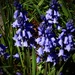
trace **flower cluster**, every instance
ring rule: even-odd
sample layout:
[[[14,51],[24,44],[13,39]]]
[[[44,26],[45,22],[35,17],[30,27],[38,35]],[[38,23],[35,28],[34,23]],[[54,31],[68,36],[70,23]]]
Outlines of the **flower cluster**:
[[[32,24],[28,22],[27,13],[28,12],[24,11],[22,6],[19,2],[15,0],[14,5],[16,8],[15,13],[14,11],[14,16],[13,16],[15,20],[12,24],[13,29],[14,28],[17,28],[16,34],[14,35],[13,40],[15,40],[15,46],[20,47],[31,47],[38,48],[35,45],[35,43],[37,43],[39,48],[36,51],[38,55],[37,58],[37,63],[41,61],[52,62],[54,65],[58,63],[56,62],[58,62],[60,57],[62,57],[62,58],[65,62],[69,56],[70,53],[68,53],[74,49],[74,41],[73,37],[74,38],[73,34],[75,30],[73,23],[72,19],[71,21],[70,19],[66,24],[65,28],[61,26],[59,22],[60,18],[61,15],[59,14],[58,10],[60,6],[60,3],[59,5],[58,0],[52,0],[51,5],[50,3],[50,8],[46,11],[46,15],[45,16],[41,16],[42,20],[43,20],[38,27],[38,38],[35,39],[33,36],[34,31],[35,32],[33,28],[33,25]],[[19,58],[19,54],[15,54],[15,55],[12,56],[18,58]]]
[[[73,23],[70,19],[66,24],[66,28],[65,29],[63,28],[57,39],[58,39],[58,43],[59,43],[61,49],[59,50],[58,57],[62,56],[64,60],[65,61],[68,57],[70,52],[73,51],[75,47],[74,46],[75,42],[74,44],[74,38],[73,40],[74,36],[72,34],[75,30]],[[70,27],[69,28],[69,26],[70,26]]]
[[[13,29],[14,28],[17,28],[16,34],[14,35],[13,40],[15,40],[15,46],[20,47],[34,47],[35,49],[35,41],[33,35],[34,31],[35,32],[33,28],[33,25],[32,24],[28,22],[28,19],[26,15],[27,15],[27,12],[23,10],[23,8],[21,4],[16,1],[15,0],[14,5],[16,8],[15,13],[14,11],[14,16],[13,16],[15,20],[12,24]]]
[[[52,0],[52,2],[50,6],[49,10],[46,11],[46,15],[42,18],[43,20],[41,24],[39,25],[38,30],[38,39],[37,37],[35,41],[36,41],[38,45],[40,45],[37,51],[38,56],[37,59],[37,63],[42,61],[51,62],[55,65],[58,61],[61,56],[65,62],[65,59],[66,61],[69,55],[70,50],[74,48],[74,43],[73,36],[72,34],[75,30],[72,20],[69,20],[66,24],[66,28],[61,27],[58,20],[60,19],[60,15],[58,11],[58,7],[60,6],[57,0]],[[55,33],[57,29],[58,32],[60,30],[61,32],[57,34]]]

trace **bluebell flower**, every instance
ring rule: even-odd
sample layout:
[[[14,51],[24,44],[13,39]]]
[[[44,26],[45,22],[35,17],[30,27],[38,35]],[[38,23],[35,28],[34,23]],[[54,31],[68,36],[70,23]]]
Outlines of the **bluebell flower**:
[[[61,6],[58,2],[58,0],[51,0],[50,7],[52,9],[56,9],[54,10],[58,11],[58,7]]]
[[[6,48],[7,47],[2,44],[0,44],[0,55],[4,55]]]
[[[4,56],[5,59],[7,59],[11,56],[6,52],[6,48],[8,48],[2,44],[0,44],[0,57],[3,56]]]
[[[49,46],[45,46],[43,50],[45,52],[50,52],[50,50]]]
[[[57,24],[58,23],[58,19],[60,16],[59,12],[58,11],[58,7],[60,6],[58,2],[56,1],[58,0],[52,0],[52,4],[51,2],[50,7],[46,12],[45,19],[49,24],[54,24],[52,23]]]
[[[40,47],[39,48],[37,51],[38,55],[41,56],[43,55],[43,49],[44,48]]]
[[[13,58],[19,59],[19,54],[17,53],[13,55]]]
[[[70,32],[75,32],[75,29],[72,18],[71,20],[69,20],[66,24],[66,29]]]
[[[3,56],[4,56],[5,59],[7,59],[11,56],[6,52],[7,47],[2,44],[0,44],[0,57]],[[1,36],[2,36],[2,35],[1,34]]]
[[[12,24],[13,29],[14,28],[17,28],[16,34],[14,35],[13,39],[15,42],[15,46],[20,47],[34,47],[35,49],[35,41],[33,37],[33,33],[35,33],[35,32],[33,28],[33,24],[29,23],[28,20],[27,15],[26,17],[27,13],[26,10],[25,12],[22,6],[19,2],[15,1],[14,4],[14,5],[16,8],[15,13],[14,11],[14,16],[13,16],[15,20]],[[33,41],[32,42],[32,40],[33,40]]]
[[[38,45],[41,40],[40,36],[39,38],[35,39],[35,40],[37,43]]]
[[[53,25],[56,24],[58,24],[56,26],[59,31],[61,28],[61,27],[58,23],[58,19],[60,16],[59,12],[57,12],[59,11],[55,9],[59,7],[54,8],[56,7],[55,6],[53,7],[54,4],[56,3],[57,5],[57,1],[55,1],[55,3],[53,3],[52,7],[50,8],[46,11],[46,15],[44,16],[42,16],[43,21],[42,21],[38,27],[38,38],[35,39],[36,42],[38,42],[36,43],[40,45],[39,49],[41,50],[37,50],[37,53],[42,59],[44,55],[47,54],[46,58],[48,58],[44,61],[51,62],[55,63],[56,59],[54,51],[57,46],[57,42],[56,44],[57,40],[56,42],[57,38],[56,35],[54,31]],[[50,55],[53,54],[52,56]]]
[[[49,54],[46,61],[47,62],[53,62],[52,58]]]
[[[42,60],[41,59],[39,56],[36,58],[36,62],[38,63]]]
[[[65,33],[63,30],[59,35],[58,38],[58,42],[61,47],[63,48],[63,46],[65,50],[66,49],[68,51],[72,50],[70,49],[73,48],[74,45],[73,36],[70,31],[69,34],[66,29]]]
[[[69,51],[71,50],[71,44],[67,44],[65,48],[68,52]]]
[[[68,37],[66,35],[64,38],[64,44],[68,44]]]
[[[20,13],[19,10],[16,10],[14,13],[14,14],[13,18],[16,19],[18,18],[16,17],[18,17]]]
[[[64,50],[62,49],[60,49],[58,55],[58,57],[63,56],[64,56]]]
[[[13,5],[17,8],[15,9],[21,10],[22,6],[19,2],[18,0],[14,0],[14,1]]]
[[[15,46],[20,47],[21,47],[21,42],[22,41],[18,40],[16,41],[15,42]]]
[[[59,39],[58,43],[62,48],[63,46],[63,39],[61,39],[63,38]]]
[[[57,30],[61,30],[63,28],[59,25],[61,24],[56,24],[56,28]]]
[[[6,51],[4,54],[4,58],[8,59],[10,56]]]
[[[39,45],[43,46],[45,43],[45,37],[43,36],[39,38],[41,38],[41,42],[40,40]]]

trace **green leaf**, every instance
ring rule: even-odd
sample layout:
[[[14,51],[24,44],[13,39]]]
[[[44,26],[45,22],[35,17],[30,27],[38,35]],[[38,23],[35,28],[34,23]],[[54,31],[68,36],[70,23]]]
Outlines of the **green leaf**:
[[[45,0],[41,0],[38,4],[38,7],[42,5],[44,1]]]
[[[61,7],[64,14],[68,19],[68,17],[71,18],[71,15],[69,11],[66,6],[65,1],[61,0],[59,2],[62,6]]]
[[[73,62],[75,62],[75,52],[72,56]]]
[[[45,64],[44,75],[47,75],[47,61]]]
[[[55,75],[55,70],[56,72],[55,67],[53,67],[51,71],[50,71],[48,75]]]
[[[3,69],[6,73],[7,75],[11,75],[4,66]]]
[[[32,47],[32,75],[36,75],[36,56],[35,51]]]

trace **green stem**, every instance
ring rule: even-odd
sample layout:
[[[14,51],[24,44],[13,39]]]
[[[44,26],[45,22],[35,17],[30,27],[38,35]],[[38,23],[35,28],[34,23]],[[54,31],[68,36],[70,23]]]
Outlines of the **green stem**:
[[[18,53],[19,53],[22,66],[23,68],[24,66],[21,54],[19,47],[18,49]]]

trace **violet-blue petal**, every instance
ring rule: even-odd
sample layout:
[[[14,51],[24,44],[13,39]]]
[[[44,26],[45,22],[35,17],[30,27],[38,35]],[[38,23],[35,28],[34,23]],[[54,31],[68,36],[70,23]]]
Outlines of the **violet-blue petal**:
[[[20,40],[16,40],[15,42],[15,46],[19,47],[23,46],[21,44],[21,41]]]
[[[13,55],[13,58],[19,58],[19,54],[17,53]]]
[[[43,37],[45,36],[41,37],[41,42],[40,40],[39,45],[43,46],[45,43],[45,37]]]
[[[50,48],[47,46],[46,45],[43,51],[46,52],[50,52]]]
[[[15,10],[14,14],[13,18],[14,16],[14,19],[18,19],[17,18],[19,14],[19,10]]]
[[[71,45],[69,44],[67,45],[66,45],[65,49],[69,52],[71,49]]]
[[[36,62],[39,63],[41,61],[39,55],[36,59]]]
[[[68,44],[68,37],[66,35],[64,38],[64,44]]]
[[[37,51],[37,53],[39,56],[43,55],[43,48],[41,46]]]
[[[62,49],[60,49],[58,54],[58,58],[59,57],[64,55],[64,50]]]
[[[22,43],[21,41],[22,46],[24,47],[28,47],[28,45],[27,41],[23,41]]]
[[[48,54],[46,62],[53,62],[52,57],[49,55]]]

